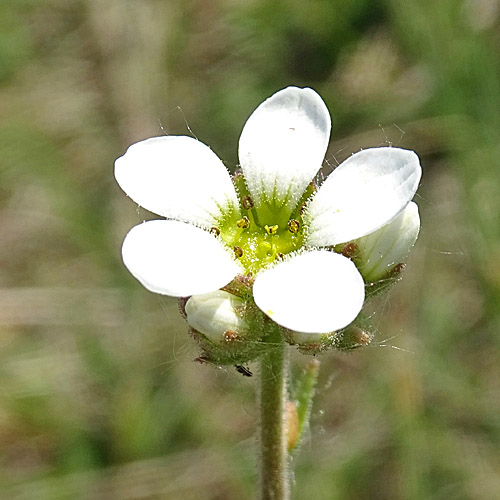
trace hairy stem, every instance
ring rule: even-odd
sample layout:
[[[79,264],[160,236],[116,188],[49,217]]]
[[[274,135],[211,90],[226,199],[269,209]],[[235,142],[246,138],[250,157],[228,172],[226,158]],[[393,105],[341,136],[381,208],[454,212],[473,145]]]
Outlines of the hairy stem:
[[[261,381],[260,390],[260,446],[261,450],[260,479],[261,495],[260,500],[286,500],[290,499],[289,476],[289,460],[287,448],[286,423],[285,418],[287,387],[287,368],[286,345],[281,339],[276,347],[261,357],[260,372]]]

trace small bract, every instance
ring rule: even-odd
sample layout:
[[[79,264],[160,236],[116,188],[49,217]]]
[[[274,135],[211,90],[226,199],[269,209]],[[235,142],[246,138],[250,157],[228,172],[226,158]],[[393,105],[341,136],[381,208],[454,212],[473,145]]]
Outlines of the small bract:
[[[368,149],[356,153],[336,168],[317,190],[313,181],[324,160],[330,137],[330,115],[320,96],[309,88],[289,87],[274,94],[256,109],[245,124],[239,142],[240,172],[231,178],[223,163],[211,149],[196,139],[184,136],[155,137],[132,145],[115,163],[115,177],[122,188],[137,204],[165,218],[145,222],[131,229],[123,244],[123,260],[130,272],[150,291],[177,297],[196,296],[221,289],[232,290],[229,284],[235,278],[250,284],[244,300],[254,302],[262,313],[282,327],[307,334],[322,334],[344,328],[354,320],[362,308],[365,296],[365,281],[355,265],[356,260],[336,252],[340,244],[357,241],[383,228],[404,213],[415,193],[422,175],[419,160],[415,152],[391,147]],[[379,258],[372,254],[377,242],[365,240],[370,257],[363,262],[370,276],[377,275],[405,256],[416,235],[413,216],[411,234],[400,244],[393,242],[398,232],[390,225],[382,239],[390,254]],[[197,324],[204,315],[198,306],[192,320],[201,331],[205,326]],[[194,300],[186,312],[190,322],[190,310],[204,302]],[[396,223],[409,228],[405,218]],[[397,248],[402,248],[404,255],[397,254]]]

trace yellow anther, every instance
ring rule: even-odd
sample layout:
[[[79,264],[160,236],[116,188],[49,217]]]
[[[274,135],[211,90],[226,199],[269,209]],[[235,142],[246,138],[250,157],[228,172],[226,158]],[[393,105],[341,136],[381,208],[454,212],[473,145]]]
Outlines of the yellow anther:
[[[234,252],[236,257],[239,258],[241,258],[243,255],[243,250],[242,248],[238,246],[234,246],[233,249]]]
[[[217,236],[220,234],[220,229],[214,226],[210,228],[210,233],[211,233]]]
[[[289,220],[287,225],[290,232],[294,234],[298,232],[300,228],[300,224],[298,220],[294,219],[290,219],[292,220]]]
[[[271,226],[265,225],[265,228],[266,232],[270,235],[275,235],[277,232],[279,227],[276,225]]]
[[[237,221],[237,223],[236,223],[239,228],[245,229],[249,227],[250,225],[250,221],[248,217],[246,216],[244,216],[244,217]]]
[[[247,210],[251,209],[254,205],[252,198],[250,196],[246,195],[247,196],[243,196],[241,201],[243,208]]]

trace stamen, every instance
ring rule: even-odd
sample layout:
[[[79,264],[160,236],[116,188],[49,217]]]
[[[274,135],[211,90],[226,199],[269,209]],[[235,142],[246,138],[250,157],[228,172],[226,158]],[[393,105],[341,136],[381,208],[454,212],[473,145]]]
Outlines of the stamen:
[[[215,234],[213,235],[219,236],[220,234],[220,229],[214,226],[210,228],[210,233]]]
[[[252,199],[250,196],[246,195],[247,196],[243,196],[241,202],[244,209],[248,210],[252,208],[253,208],[254,204]]]
[[[234,246],[233,249],[234,252],[236,257],[239,258],[241,258],[243,255],[243,250],[242,248],[238,246]]]
[[[244,217],[237,221],[237,223],[236,223],[239,228],[246,229],[250,226],[250,221],[248,217],[246,216],[244,216]]]
[[[292,233],[295,234],[299,231],[300,227],[300,225],[299,221],[295,219],[291,219],[290,221],[289,219],[287,226],[288,226],[288,230]]]
[[[277,233],[279,227],[280,226],[276,225],[271,226],[265,225],[265,229],[266,231],[269,235],[273,235]]]

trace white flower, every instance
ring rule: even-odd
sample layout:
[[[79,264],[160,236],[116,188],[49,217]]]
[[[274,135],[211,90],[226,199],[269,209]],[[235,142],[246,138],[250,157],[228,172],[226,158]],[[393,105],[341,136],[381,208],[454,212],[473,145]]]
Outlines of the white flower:
[[[261,310],[281,326],[304,333],[324,333],[345,327],[355,319],[364,302],[364,280],[351,260],[330,250],[335,245],[360,238],[383,227],[403,212],[416,191],[422,173],[418,158],[412,151],[389,147],[370,149],[356,153],[334,170],[315,194],[311,184],[324,159],[330,136],[330,116],[322,99],[313,90],[290,87],[275,94],[260,105],[245,123],[239,142],[239,155],[242,173],[232,181],[224,165],[208,147],[193,138],[181,136],[156,137],[134,144],[115,162],[115,176],[122,189],[139,205],[168,219],[148,221],[133,228],[126,237],[123,246],[123,260],[128,269],[145,287],[154,292],[178,297],[208,293],[224,287],[238,274],[254,275],[253,299]]]

